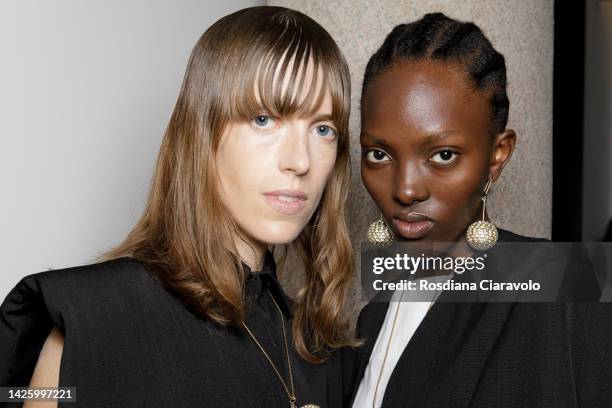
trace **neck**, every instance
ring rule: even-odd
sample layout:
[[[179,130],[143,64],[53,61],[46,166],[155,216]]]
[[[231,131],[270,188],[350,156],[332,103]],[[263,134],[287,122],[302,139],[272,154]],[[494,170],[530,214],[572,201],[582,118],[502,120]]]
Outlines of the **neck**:
[[[238,254],[243,262],[247,264],[252,271],[260,271],[263,266],[266,248],[266,244],[252,240],[246,240],[240,237],[235,237],[234,241]]]

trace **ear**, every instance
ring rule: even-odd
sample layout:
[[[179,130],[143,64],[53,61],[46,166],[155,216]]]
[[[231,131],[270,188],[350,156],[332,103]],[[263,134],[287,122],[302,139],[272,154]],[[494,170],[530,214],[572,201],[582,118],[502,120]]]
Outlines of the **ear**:
[[[489,169],[489,174],[493,181],[497,180],[501,174],[504,167],[509,160],[514,150],[516,143],[516,134],[514,130],[510,129],[507,129],[496,136],[491,155],[491,159]]]

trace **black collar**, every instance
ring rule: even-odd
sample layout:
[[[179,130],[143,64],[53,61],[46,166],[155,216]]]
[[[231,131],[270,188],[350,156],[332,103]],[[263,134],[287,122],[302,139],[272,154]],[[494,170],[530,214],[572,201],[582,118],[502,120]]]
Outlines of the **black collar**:
[[[266,251],[264,259],[264,263],[261,271],[252,271],[250,267],[242,261],[242,263],[245,274],[245,282],[249,285],[258,285],[255,289],[259,296],[267,290],[272,295],[287,318],[290,319],[292,315],[291,309],[292,303],[291,299],[285,294],[277,278],[275,259],[270,251]]]

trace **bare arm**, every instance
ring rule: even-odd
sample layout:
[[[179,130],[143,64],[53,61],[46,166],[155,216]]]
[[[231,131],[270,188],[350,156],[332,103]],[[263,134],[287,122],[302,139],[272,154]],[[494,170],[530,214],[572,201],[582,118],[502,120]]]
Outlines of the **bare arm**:
[[[57,387],[59,383],[59,379],[60,365],[64,342],[64,336],[55,326],[51,331],[44,344],[40,354],[29,385],[31,387]],[[26,401],[22,408],[57,408],[57,402],[34,402]]]

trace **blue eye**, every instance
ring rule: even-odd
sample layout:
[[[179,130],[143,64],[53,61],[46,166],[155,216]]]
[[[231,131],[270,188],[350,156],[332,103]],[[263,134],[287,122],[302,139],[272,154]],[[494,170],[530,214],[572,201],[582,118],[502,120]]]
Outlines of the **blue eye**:
[[[250,120],[252,121],[251,122],[255,127],[263,129],[269,129],[275,127],[276,123],[270,116],[264,115],[259,115]]]
[[[327,137],[332,137],[336,135],[336,133],[334,129],[329,126],[325,125],[320,125],[315,128],[315,131],[318,136]]]
[[[317,127],[317,133],[322,136],[325,136],[329,134],[330,132],[330,128],[327,126],[322,125]]]

